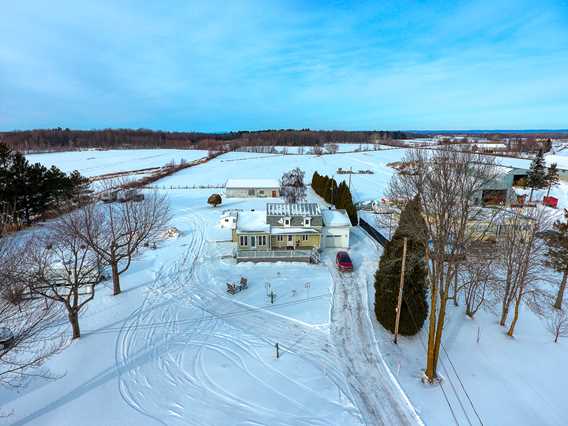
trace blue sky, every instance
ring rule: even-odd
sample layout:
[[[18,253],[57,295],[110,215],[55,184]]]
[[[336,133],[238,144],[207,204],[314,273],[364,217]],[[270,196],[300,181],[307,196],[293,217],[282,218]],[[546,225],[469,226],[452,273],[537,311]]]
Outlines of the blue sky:
[[[515,129],[568,128],[568,1],[483,0],[479,1],[366,1],[172,0],[149,3],[131,0],[22,0],[3,3],[0,19],[0,130],[52,127],[91,128],[120,127],[212,131],[273,128],[352,129]]]

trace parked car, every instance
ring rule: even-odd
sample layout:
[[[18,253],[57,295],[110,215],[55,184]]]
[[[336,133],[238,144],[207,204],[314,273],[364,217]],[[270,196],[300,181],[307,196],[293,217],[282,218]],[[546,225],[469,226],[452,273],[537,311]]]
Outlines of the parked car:
[[[338,251],[336,257],[336,265],[337,269],[341,272],[351,272],[353,269],[353,265],[351,260],[350,257],[346,251]]]

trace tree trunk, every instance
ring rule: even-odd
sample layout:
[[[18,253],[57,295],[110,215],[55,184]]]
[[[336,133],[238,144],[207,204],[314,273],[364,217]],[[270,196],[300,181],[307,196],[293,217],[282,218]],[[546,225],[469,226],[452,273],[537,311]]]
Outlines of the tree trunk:
[[[118,271],[118,265],[116,261],[113,261],[111,264],[112,275],[113,287],[113,295],[117,295],[121,293],[120,281],[120,277]]]
[[[439,356],[444,323],[448,296],[447,297],[447,291],[441,295],[440,302],[440,311],[438,317],[438,324],[436,328],[436,335],[434,347],[434,366],[436,369],[439,357]]]
[[[71,324],[72,328],[72,339],[75,339],[80,338],[80,330],[78,317],[78,313],[70,312],[68,314],[68,318]]]
[[[549,184],[546,197],[550,197],[549,196],[551,188],[551,184],[550,186]]]
[[[499,324],[501,325],[499,326],[505,326],[506,321],[508,316],[509,309],[509,305],[504,301],[503,303],[502,312]]]
[[[522,297],[522,291],[523,290],[519,289],[519,295],[518,295],[515,303],[514,316],[509,329],[507,333],[508,336],[513,337],[514,332],[515,328],[519,315],[519,308]]]
[[[453,285],[453,297],[454,306],[459,306],[458,301],[458,266],[456,263],[455,272],[455,273]]]
[[[425,375],[431,384],[437,378],[436,367],[434,360],[434,345],[436,326],[437,286],[436,277],[430,277],[431,285],[431,296],[430,311],[429,326],[428,337],[427,360]],[[428,258],[429,250],[426,250],[426,265],[429,261]]]
[[[554,308],[559,309],[561,309],[565,290],[568,276],[568,269],[563,272],[562,280],[557,294],[556,300],[554,304]]]

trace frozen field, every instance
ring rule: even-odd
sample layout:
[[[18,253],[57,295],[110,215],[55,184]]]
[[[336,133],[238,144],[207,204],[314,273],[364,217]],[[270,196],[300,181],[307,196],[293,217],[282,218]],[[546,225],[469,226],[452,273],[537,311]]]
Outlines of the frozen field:
[[[373,298],[373,276],[381,251],[360,229],[353,230],[351,252],[357,273],[346,280],[333,272],[334,250],[324,251],[321,265],[233,263],[228,231],[216,227],[223,209],[262,209],[267,200],[224,199],[222,205],[214,209],[205,203],[212,190],[171,188],[198,185],[222,184],[229,178],[278,178],[293,166],[304,169],[308,182],[314,171],[349,180],[348,175],[336,175],[337,168],[370,169],[374,174],[352,175],[351,184],[356,200],[375,199],[382,196],[393,171],[385,164],[402,159],[403,149],[320,156],[286,156],[234,152],[156,182],[169,197],[174,215],[173,225],[182,232],[179,238],[161,242],[157,250],[146,250],[123,277],[124,294],[114,299],[104,287],[82,317],[83,337],[47,363],[52,371],[65,376],[55,381],[33,380],[29,387],[17,391],[0,390],[0,408],[15,411],[6,424],[19,425],[226,425],[377,425],[387,416],[386,424],[411,424],[415,420],[393,374],[426,425],[453,425],[452,409],[459,424],[479,424],[473,405],[485,425],[564,425],[568,412],[563,386],[568,379],[568,369],[562,367],[568,353],[567,342],[553,344],[540,319],[528,311],[521,314],[516,339],[506,338],[493,313],[479,313],[475,320],[466,319],[462,307],[452,308],[443,340],[449,357],[442,355],[444,388],[421,385],[420,377],[425,357],[425,334],[402,339],[398,347],[369,313]],[[158,166],[170,160],[172,151],[118,151],[114,161],[112,151],[81,152],[106,155],[108,164],[101,159],[96,174],[147,167],[151,152],[161,156]],[[74,166],[63,154],[46,154],[44,161],[87,173],[91,164],[85,159]],[[242,275],[248,278],[249,290],[231,297],[224,292],[226,282],[238,280]],[[503,165],[526,167],[527,161],[503,159]],[[273,305],[266,297],[266,283],[277,293]],[[274,343],[280,344],[282,358],[274,359]],[[187,160],[194,151],[174,151]],[[557,193],[564,193],[566,185],[561,185]],[[465,397],[464,387],[472,402]]]
[[[172,161],[178,163],[183,159],[190,161],[207,156],[207,151],[199,150],[153,149],[143,149],[141,150],[108,150],[104,151],[94,150],[39,154],[30,154],[25,157],[32,163],[38,162],[47,167],[55,165],[63,171],[68,173],[74,170],[79,170],[81,174],[87,177],[95,176],[118,171],[124,171],[163,166]]]
[[[206,166],[187,169],[160,181],[156,184],[164,188],[191,185],[224,184],[228,178],[274,178],[279,179],[285,171],[295,167],[301,168],[305,173],[308,183],[315,171],[335,177],[338,183],[342,180],[349,181],[349,175],[343,175],[337,174],[338,168],[347,169],[352,167],[354,171],[370,169],[375,174],[355,174],[351,176],[351,182],[352,192],[355,200],[373,199],[381,196],[394,170],[387,166],[388,163],[400,160],[405,150],[396,150],[374,151],[344,154],[316,156],[310,155],[292,156],[234,152],[223,155],[208,162]]]

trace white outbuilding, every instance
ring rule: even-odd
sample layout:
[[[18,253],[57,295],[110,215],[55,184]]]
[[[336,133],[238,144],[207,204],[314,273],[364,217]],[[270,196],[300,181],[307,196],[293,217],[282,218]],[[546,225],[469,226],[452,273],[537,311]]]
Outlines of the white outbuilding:
[[[261,197],[270,197],[275,198],[280,196],[280,185],[277,179],[230,179],[226,182],[225,189],[225,196],[229,198],[243,198],[252,197],[256,198]]]
[[[323,224],[324,224],[322,232],[321,247],[324,248],[339,248],[348,249],[349,247],[350,230],[352,225],[348,215],[345,210],[341,209],[337,210],[333,209],[322,209]]]

